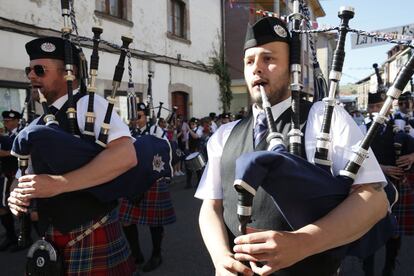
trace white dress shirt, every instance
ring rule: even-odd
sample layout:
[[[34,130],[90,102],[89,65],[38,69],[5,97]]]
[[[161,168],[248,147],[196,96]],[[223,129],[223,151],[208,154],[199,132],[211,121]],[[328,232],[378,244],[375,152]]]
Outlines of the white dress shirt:
[[[207,146],[209,160],[205,169],[197,190],[194,196],[201,199],[223,199],[223,192],[221,182],[221,157],[224,146],[233,128],[239,121],[235,121],[221,126],[213,135],[209,140]],[[335,106],[332,119],[331,130],[332,141],[329,156],[333,162],[332,169],[334,176],[339,175],[339,170],[343,170],[352,152],[352,147],[358,143],[363,137],[360,130],[350,115],[341,107]],[[314,155],[316,147],[316,135],[320,133],[324,110],[324,104],[321,102],[317,102],[312,107],[309,113],[306,126],[305,139],[305,148],[308,161],[313,163]],[[378,182],[386,186],[386,180],[374,155],[370,148],[369,157],[364,162],[360,169],[354,182],[354,185]],[[272,107],[272,113],[275,120],[290,106],[291,98],[289,98]],[[259,111],[253,105],[253,119]],[[252,139],[253,137],[246,137]]]

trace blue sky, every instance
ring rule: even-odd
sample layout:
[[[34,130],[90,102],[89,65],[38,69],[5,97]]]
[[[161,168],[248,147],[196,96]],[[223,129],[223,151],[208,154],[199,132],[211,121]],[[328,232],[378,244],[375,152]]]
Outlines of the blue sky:
[[[414,24],[414,0],[395,0],[391,1],[381,0],[319,0],[327,16],[318,19],[319,26],[325,24],[331,26],[339,26],[340,20],[337,16],[340,6],[352,6],[355,10],[355,17],[351,19],[349,24],[351,28],[368,31],[383,29],[408,24]],[[351,37],[348,34],[345,52],[346,54],[341,84],[353,83],[367,76],[373,72],[372,65],[374,63],[382,64],[387,58],[386,53],[394,44],[390,44],[359,49],[351,49],[350,44]]]

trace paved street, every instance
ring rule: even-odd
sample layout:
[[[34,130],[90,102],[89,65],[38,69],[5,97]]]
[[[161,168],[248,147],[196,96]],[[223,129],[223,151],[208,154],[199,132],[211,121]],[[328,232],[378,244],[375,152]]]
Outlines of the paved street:
[[[173,201],[177,215],[177,223],[165,227],[165,240],[163,244],[163,263],[161,267],[150,273],[142,273],[142,275],[155,276],[175,275],[201,276],[214,275],[214,270],[207,252],[202,242],[197,222],[198,213],[201,201],[193,198],[194,190],[188,190],[184,189],[184,177],[180,177],[173,182],[171,186]],[[0,275],[8,276],[23,275],[23,265],[25,252],[15,253],[7,253],[0,253]],[[403,238],[403,244],[402,251],[398,260],[396,275],[401,276],[405,276],[414,275],[414,267],[411,262],[413,254],[414,238]],[[356,258],[348,258],[344,261],[341,276],[363,276],[360,263]],[[151,253],[151,249],[150,234],[148,228],[139,226],[141,245],[146,258],[148,259]],[[382,266],[384,257],[384,251],[383,249],[376,255],[377,271],[377,275],[381,275],[380,270]],[[0,227],[0,235],[3,239],[3,229]]]

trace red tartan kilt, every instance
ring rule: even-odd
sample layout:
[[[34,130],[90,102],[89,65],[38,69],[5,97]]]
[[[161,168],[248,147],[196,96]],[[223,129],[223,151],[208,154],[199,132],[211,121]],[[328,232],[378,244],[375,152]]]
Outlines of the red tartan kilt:
[[[169,185],[171,180],[167,178],[163,178],[154,183],[148,191],[144,195],[138,205],[134,205],[134,204],[125,199],[121,199],[119,215],[120,221],[124,225],[139,224],[153,226],[158,226],[170,224],[176,222],[176,217],[169,190]]]
[[[393,206],[392,211],[396,216],[398,224],[396,232],[400,235],[414,235],[414,173],[410,172],[406,174],[406,178],[401,183],[396,185],[398,190],[399,196],[397,203]]]
[[[93,231],[92,233],[70,247],[66,247],[67,243],[78,236],[95,223],[98,221],[96,220],[66,234],[63,234],[56,230],[49,228],[46,238],[56,247],[61,255],[63,251],[65,270],[65,275],[89,276],[132,275],[136,270],[136,266],[132,257],[126,240],[123,234],[121,225],[117,218],[118,214],[117,210],[111,212],[108,221]]]

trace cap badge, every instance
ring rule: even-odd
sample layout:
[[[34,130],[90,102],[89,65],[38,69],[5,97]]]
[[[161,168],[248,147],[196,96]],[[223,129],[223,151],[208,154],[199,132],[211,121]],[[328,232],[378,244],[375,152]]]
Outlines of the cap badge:
[[[158,172],[159,173],[164,170],[164,168],[165,162],[163,162],[162,157],[160,155],[156,154],[153,158],[153,170]]]
[[[50,53],[55,51],[56,50],[56,46],[53,44],[49,42],[47,42],[43,43],[40,47],[44,52],[46,52]]]
[[[145,104],[144,103],[140,103],[139,105],[139,109],[141,110],[145,110],[146,108]]]
[[[287,37],[287,33],[285,29],[281,26],[279,25],[275,25],[274,28],[275,33],[280,37],[285,38]]]
[[[16,117],[15,116],[15,114],[13,113],[9,113],[9,117],[12,118]]]

